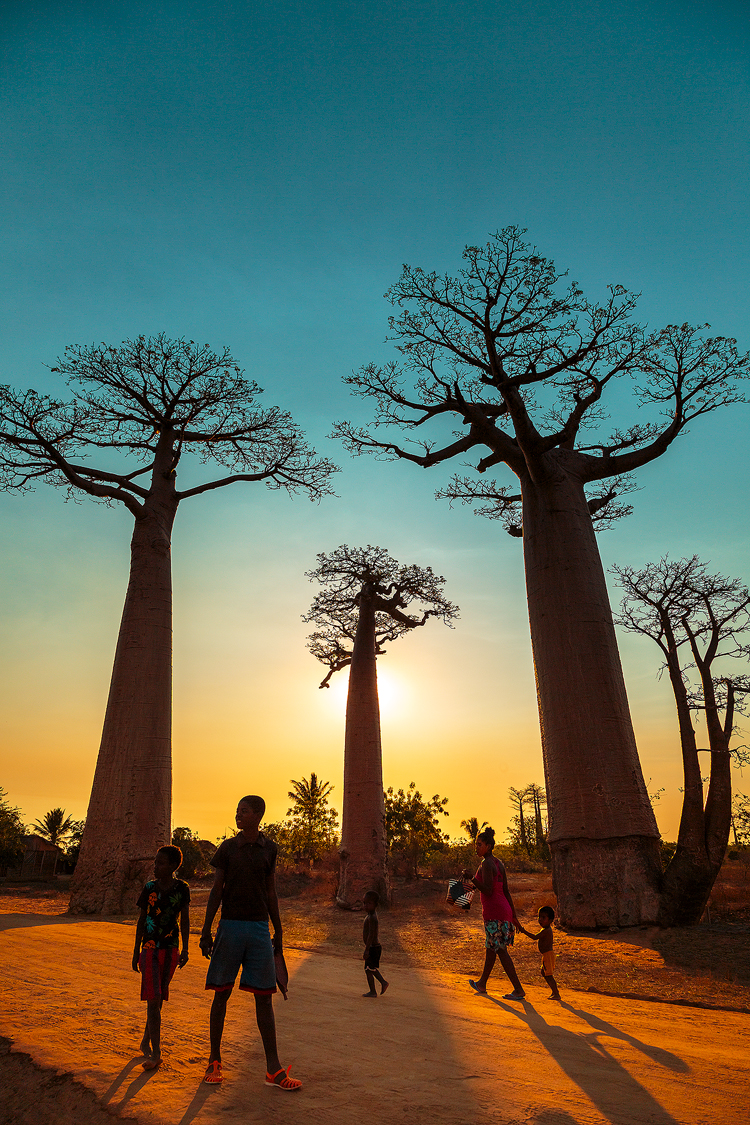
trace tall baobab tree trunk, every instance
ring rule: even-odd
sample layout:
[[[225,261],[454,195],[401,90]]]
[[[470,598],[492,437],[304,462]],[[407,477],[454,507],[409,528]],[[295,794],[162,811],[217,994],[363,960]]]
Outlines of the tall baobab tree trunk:
[[[524,557],[549,813],[549,841],[553,862],[553,878],[562,923],[581,928],[654,922],[658,915],[661,873],[659,835],[640,768],[603,570],[581,482],[563,471],[539,484],[522,476]]]
[[[699,666],[703,689],[706,721],[711,758],[710,778],[705,807],[706,837],[706,850],[713,870],[718,874],[726,853],[731,823],[732,786],[731,781],[731,760],[729,748],[733,721],[733,687],[728,683],[727,710],[723,729],[718,713],[715,690],[709,663],[702,661]]]
[[[155,852],[171,840],[171,740],[172,640],[171,531],[177,507],[173,480],[166,481],[146,500],[144,515],[136,520],[131,545],[131,570],[116,651],[102,737],[80,853],[71,887],[70,913],[119,913],[133,906],[145,879],[149,877]]]
[[[337,897],[338,905],[349,909],[359,906],[367,890],[375,890],[385,905],[389,900],[389,890],[386,862],[385,818],[382,769],[382,757],[375,643],[375,609],[365,586],[359,598],[359,617],[352,655],[347,701],[344,766],[344,791],[340,856],[340,876]]]
[[[682,754],[684,784],[683,803],[676,848],[664,874],[660,907],[659,922],[662,926],[686,925],[698,922],[704,911],[717,872],[708,855],[702,781],[696,739],[685,685],[680,668],[674,637],[670,628],[667,635],[668,649],[666,660],[677,708]]]

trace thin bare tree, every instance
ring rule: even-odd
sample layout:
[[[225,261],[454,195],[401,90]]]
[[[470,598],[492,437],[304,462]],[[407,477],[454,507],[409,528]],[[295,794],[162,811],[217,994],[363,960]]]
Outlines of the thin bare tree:
[[[80,855],[72,885],[71,911],[119,913],[132,902],[158,848],[171,840],[171,695],[172,633],[171,538],[176,509],[182,501],[237,482],[262,482],[269,488],[302,493],[314,500],[329,493],[333,464],[315,454],[287,412],[255,404],[262,388],[246,379],[227,349],[215,354],[208,346],[183,339],[171,340],[163,335],[124,342],[121,346],[70,346],[52,370],[63,375],[72,394],[65,401],[29,391],[0,390],[0,484],[24,493],[41,480],[59,487],[75,498],[85,495],[110,505],[122,505],[134,516],[130,573],[97,764]],[[180,491],[176,474],[184,456],[192,454],[192,484]],[[199,466],[212,461],[227,471],[217,478],[201,481]]]
[[[374,401],[374,421],[368,428],[340,422],[334,430],[353,454],[369,452],[387,459],[404,459],[425,469],[468,455],[480,477],[501,464],[517,479],[518,488],[459,476],[438,495],[476,503],[480,511],[501,517],[511,533],[522,536],[549,812],[549,837],[561,921],[580,927],[633,924],[656,920],[661,874],[658,833],[639,762],[606,585],[592,520],[606,521],[628,510],[619,499],[632,484],[628,475],[664,454],[689,423],[725,405],[743,401],[737,381],[745,372],[748,357],[738,356],[734,340],[707,337],[687,324],[648,334],[633,318],[637,298],[617,284],[602,302],[589,302],[575,283],[562,287],[564,276],[523,239],[524,231],[508,226],[482,247],[467,246],[459,277],[443,276],[407,266],[387,295],[399,311],[390,321],[391,337],[403,359],[381,366],[371,363],[346,379],[355,394]],[[641,376],[637,399],[665,416],[601,434],[602,398],[617,380]]]
[[[665,557],[640,569],[616,566],[612,568],[624,593],[617,621],[624,629],[650,637],[660,647],[676,702],[684,776],[683,803],[676,849],[664,873],[659,920],[662,925],[684,925],[699,921],[726,853],[732,818],[731,743],[737,712],[744,712],[750,679],[742,670],[750,655],[747,638],[750,627],[750,591],[741,581],[710,573],[697,556],[675,560]],[[709,748],[698,747],[692,712],[704,712]],[[698,754],[703,750],[710,754],[710,779],[705,797]],[[698,671],[698,685],[691,684],[691,669]]]
[[[547,798],[544,789],[536,783],[529,783],[526,789],[526,799],[533,812],[533,818],[535,842],[534,849],[538,857],[546,861],[550,858],[549,848],[546,837],[546,830],[543,820],[542,810],[547,804]]]
[[[521,789],[510,787],[508,792],[510,801],[516,811],[515,814],[518,820],[519,841],[529,857],[531,852],[524,810],[527,804],[527,788]]]
[[[329,670],[319,687],[327,687],[334,673],[350,666],[345,728],[344,779],[340,874],[336,901],[344,908],[357,907],[368,889],[376,890],[385,903],[389,898],[385,831],[380,714],[377,680],[377,658],[385,653],[384,646],[436,618],[449,625],[458,616],[458,609],[443,596],[444,578],[434,574],[430,567],[402,566],[380,547],[352,548],[344,544],[331,553],[317,555],[318,567],[306,575],[323,586],[303,620],[318,627],[309,637],[308,648]],[[418,608],[415,615],[405,612],[412,604]]]

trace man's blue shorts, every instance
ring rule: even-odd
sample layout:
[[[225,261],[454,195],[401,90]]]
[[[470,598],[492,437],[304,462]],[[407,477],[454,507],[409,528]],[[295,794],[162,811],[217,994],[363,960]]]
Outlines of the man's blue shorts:
[[[240,989],[257,994],[268,995],[276,992],[276,975],[273,949],[267,921],[222,920],[218,926],[205,987],[217,991],[223,991],[232,987],[241,966]]]

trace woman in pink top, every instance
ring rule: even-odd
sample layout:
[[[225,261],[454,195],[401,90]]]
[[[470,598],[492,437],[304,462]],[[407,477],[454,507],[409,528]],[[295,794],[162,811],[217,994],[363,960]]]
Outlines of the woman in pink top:
[[[525,995],[508,950],[509,946],[513,944],[515,931],[521,929],[508,886],[504,864],[491,854],[495,843],[495,834],[493,828],[485,828],[476,838],[475,849],[482,862],[474,877],[470,877],[470,872],[464,872],[466,890],[479,889],[481,894],[482,912],[484,922],[486,951],[484,969],[478,981],[469,981],[470,986],[478,992],[485,994],[488,979],[498,957],[513,987],[513,992],[504,995],[505,999],[522,1000]]]

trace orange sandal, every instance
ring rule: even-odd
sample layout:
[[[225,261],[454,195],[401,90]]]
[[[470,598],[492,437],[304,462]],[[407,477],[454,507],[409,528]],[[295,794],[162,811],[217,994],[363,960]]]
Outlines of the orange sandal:
[[[223,1082],[223,1076],[221,1063],[217,1060],[212,1060],[208,1065],[203,1081],[204,1082],[210,1084],[217,1084]]]
[[[302,1085],[302,1081],[289,1077],[289,1072],[292,1067],[282,1068],[273,1075],[266,1071],[265,1084],[286,1091],[295,1091],[301,1089]]]

